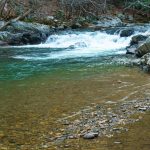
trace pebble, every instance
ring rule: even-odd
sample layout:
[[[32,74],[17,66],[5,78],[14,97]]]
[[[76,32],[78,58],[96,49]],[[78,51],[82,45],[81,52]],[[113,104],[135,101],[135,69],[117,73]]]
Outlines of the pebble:
[[[93,139],[97,137],[98,137],[98,133],[96,132],[88,132],[90,133],[86,133],[83,137],[85,139]]]
[[[61,124],[65,125],[69,125],[69,122],[66,120]]]
[[[64,148],[69,148],[69,145],[65,145]]]
[[[115,104],[116,102],[111,101],[107,101],[106,104]]]
[[[117,141],[115,142],[113,143],[115,144],[121,144],[121,142]]]
[[[139,110],[142,111],[146,111],[147,109],[147,107],[140,107]]]

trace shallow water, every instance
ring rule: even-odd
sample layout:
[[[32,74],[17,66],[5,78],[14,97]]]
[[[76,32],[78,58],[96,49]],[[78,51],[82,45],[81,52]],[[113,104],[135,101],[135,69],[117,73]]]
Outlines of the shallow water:
[[[139,70],[135,68],[130,68],[119,66],[105,66],[103,70],[91,67],[85,70],[86,69],[81,68],[77,71],[72,72],[67,70],[60,72],[53,76],[50,74],[42,74],[35,77],[31,77],[27,79],[15,81],[1,81],[0,92],[0,123],[1,125],[0,130],[1,136],[1,146],[7,146],[10,148],[22,147],[23,144],[28,149],[37,147],[41,145],[42,141],[45,142],[45,136],[49,135],[52,129],[56,127],[61,127],[56,122],[58,119],[66,116],[80,110],[84,108],[92,103],[101,103],[107,101],[118,101],[123,100],[144,98],[149,96],[150,88],[149,75],[143,73]],[[147,126],[142,128],[147,131]],[[87,143],[84,140],[83,143]]]
[[[70,54],[65,55],[66,53],[64,48],[45,48],[27,47],[21,48],[15,47],[13,48],[4,48],[0,49],[0,126],[0,147],[11,149],[40,149],[42,143],[45,143],[45,137],[51,134],[51,131],[55,128],[62,126],[56,122],[58,119],[78,111],[94,103],[102,103],[108,101],[122,101],[132,99],[137,99],[149,97],[150,89],[150,79],[148,74],[143,73],[140,69],[132,67],[127,67],[123,65],[129,58],[121,54],[117,54],[119,49],[114,53],[109,50],[103,55],[101,48],[93,55],[92,51],[88,51],[88,55],[81,53],[81,55],[74,55],[74,51],[79,50],[72,47],[68,50]],[[87,149],[88,142],[91,148],[91,149],[109,149],[112,144],[111,139],[104,138],[103,140],[99,139],[90,142],[82,141],[84,140],[75,141],[79,146],[82,145],[79,149]],[[132,136],[132,130],[125,134],[125,137],[131,139],[129,140],[135,144],[139,140]],[[136,125],[134,130],[135,134],[140,130],[141,126]],[[125,140],[123,135],[116,135],[116,138],[121,138],[122,142]],[[149,130],[147,125],[142,128],[145,132]],[[76,149],[73,141],[71,149]],[[95,142],[100,144],[100,148],[97,148]],[[121,148],[125,149],[126,145],[123,145]],[[63,56],[58,58],[62,52]],[[114,149],[119,150],[114,145]],[[57,55],[57,58],[51,57]],[[144,141],[147,145],[150,143]],[[56,147],[51,147],[49,149],[53,149]],[[124,48],[122,52],[126,52]],[[105,147],[107,143],[109,147]],[[145,150],[148,148],[145,145]]]

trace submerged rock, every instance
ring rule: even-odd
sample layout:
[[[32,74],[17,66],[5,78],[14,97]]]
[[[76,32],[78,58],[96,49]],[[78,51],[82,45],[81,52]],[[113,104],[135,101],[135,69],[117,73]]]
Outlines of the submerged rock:
[[[88,132],[90,133],[86,133],[83,137],[85,139],[93,139],[97,137],[98,137],[98,133],[96,132]]]

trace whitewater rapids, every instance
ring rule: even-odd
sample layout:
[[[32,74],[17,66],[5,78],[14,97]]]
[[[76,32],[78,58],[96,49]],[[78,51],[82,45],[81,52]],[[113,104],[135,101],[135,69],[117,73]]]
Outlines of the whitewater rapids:
[[[24,48],[35,48],[40,49],[41,53],[35,54],[31,54],[33,53],[22,55],[17,55],[13,57],[17,59],[32,60],[37,60],[58,59],[74,58],[85,57],[92,57],[103,56],[121,54],[125,54],[126,52],[126,47],[129,46],[132,37],[139,34],[146,35],[150,33],[149,30],[147,30],[143,32],[138,31],[136,32],[132,35],[128,37],[120,37],[120,33],[108,34],[107,32],[101,31],[94,31],[96,32],[86,31],[82,32],[78,31],[62,32],[61,34],[57,34],[49,36],[46,42],[38,45],[31,45],[21,46]],[[47,49],[46,52],[41,50],[42,49]]]

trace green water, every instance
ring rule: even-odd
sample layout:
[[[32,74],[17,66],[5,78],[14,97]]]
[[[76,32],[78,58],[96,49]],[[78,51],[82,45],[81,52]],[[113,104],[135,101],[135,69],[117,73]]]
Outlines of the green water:
[[[35,60],[31,60],[17,59],[12,56],[23,54],[41,55],[41,53],[49,51],[46,49],[38,49],[38,54],[36,49],[24,49],[6,48],[4,49],[0,49],[0,126],[0,149],[19,149],[23,150],[30,149],[40,149],[41,145],[46,141],[45,137],[49,135],[52,129],[60,126],[57,122],[58,119],[74,112],[78,111],[92,103],[100,103],[111,100],[112,101],[116,101],[132,99],[144,98],[149,96],[150,88],[149,82],[150,80],[149,75],[142,72],[137,68],[126,67],[115,61],[119,59],[123,60],[128,58],[122,55],[112,56],[98,56],[85,58],[59,59]],[[118,147],[114,145],[112,149],[126,149],[128,145],[124,138],[130,138],[130,142],[136,143],[139,142],[139,138],[135,138],[135,134],[140,130],[142,124],[143,127],[144,133],[148,132],[148,126],[143,123],[137,126],[124,135],[117,135],[111,139],[105,138],[87,142],[82,140],[71,141],[71,149],[110,149],[112,146],[114,138],[122,140],[125,144]],[[148,150],[148,141],[144,143],[145,136],[149,139],[149,135],[141,134],[141,146],[143,146],[145,150]],[[49,149],[55,149],[55,146],[51,146]],[[131,149],[130,145],[127,149]],[[148,114],[146,119],[149,118]]]

